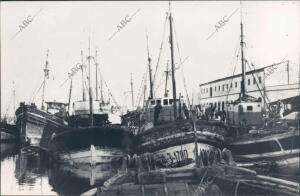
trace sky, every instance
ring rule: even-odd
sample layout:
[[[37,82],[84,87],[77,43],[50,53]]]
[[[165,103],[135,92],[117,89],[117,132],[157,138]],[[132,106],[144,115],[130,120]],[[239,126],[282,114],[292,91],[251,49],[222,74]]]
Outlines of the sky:
[[[148,1],[132,2],[128,1],[120,2],[116,1],[68,2],[1,2],[1,114],[13,115],[13,89],[15,89],[15,102],[16,108],[21,101],[34,102],[39,106],[41,105],[41,90],[35,96],[35,92],[42,83],[47,50],[49,50],[49,60],[50,75],[45,91],[45,101],[54,101],[68,102],[70,83],[67,73],[81,61],[81,49],[85,59],[88,54],[89,36],[90,38],[90,52],[94,57],[96,48],[98,52],[97,60],[102,76],[118,104],[131,107],[130,82],[132,73],[135,107],[143,92],[141,86],[147,67],[147,48],[146,31],[148,35],[149,52],[152,60],[152,68],[154,73],[158,58],[162,40],[164,40],[156,78],[154,83],[156,91],[156,97],[163,97],[166,65],[170,59],[170,46],[168,42],[169,23],[166,24],[164,37],[164,24],[168,7],[168,1]],[[279,62],[284,58],[299,66],[300,20],[300,8],[299,1],[243,1],[242,6],[239,1],[176,1],[171,3],[171,7],[174,24],[175,62],[178,68],[176,72],[177,92],[184,95],[188,92],[190,100],[196,102],[199,91],[199,84],[220,78],[232,75],[237,58],[235,53],[239,45],[241,13],[244,26],[245,52],[246,59],[251,62],[258,68]],[[71,101],[82,100],[81,73],[77,72],[73,77],[73,83]],[[95,88],[95,65],[91,60],[91,81],[93,89]],[[227,21],[215,32],[216,26],[223,18]],[[23,20],[30,20],[27,26],[21,27]],[[127,23],[120,29],[120,22],[127,19]],[[186,60],[181,65],[179,56]],[[107,98],[108,90],[104,88],[104,94]],[[239,73],[241,69],[237,66],[235,73]],[[169,80],[168,87],[172,85]]]

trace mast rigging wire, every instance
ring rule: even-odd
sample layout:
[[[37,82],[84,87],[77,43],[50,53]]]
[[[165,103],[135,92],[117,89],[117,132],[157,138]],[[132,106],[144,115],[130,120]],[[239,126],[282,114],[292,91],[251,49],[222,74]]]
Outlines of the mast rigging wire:
[[[153,86],[154,86],[157,74],[159,64],[160,60],[163,47],[164,43],[164,39],[166,31],[166,26],[168,19],[169,13],[167,13],[166,16],[166,18],[164,22],[163,33],[162,40],[159,51],[158,59],[156,64],[155,73],[153,79]]]

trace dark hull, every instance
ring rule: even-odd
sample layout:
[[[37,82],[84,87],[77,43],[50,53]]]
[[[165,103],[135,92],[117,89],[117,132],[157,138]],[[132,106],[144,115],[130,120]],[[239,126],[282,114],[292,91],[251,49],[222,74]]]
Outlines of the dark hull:
[[[299,180],[299,176],[300,168],[299,170],[300,136],[299,131],[288,131],[290,132],[279,133],[257,138],[251,138],[250,136],[248,140],[238,141],[238,140],[229,144],[228,147],[232,152],[234,159],[240,166],[256,170],[256,171],[264,174],[268,174],[273,173],[279,175],[297,175]]]
[[[56,134],[51,140],[49,145],[49,149],[57,160],[64,162],[87,163],[93,164],[104,163],[109,162],[115,160],[113,159],[119,160],[120,156],[126,156],[127,154],[131,154],[133,136],[130,131],[120,126],[103,126],[99,127],[75,128],[70,128],[69,130],[62,133]]]
[[[89,115],[73,115],[67,118],[68,124],[71,127],[88,127],[90,124],[90,120]],[[94,126],[101,126],[109,124],[108,118],[108,114],[106,113],[104,114],[94,114],[93,117],[94,122]]]
[[[28,105],[23,105],[18,108],[16,112],[17,120],[17,126],[20,131],[20,139],[22,146],[33,146],[42,148],[46,150],[48,149],[48,144],[53,134],[53,133],[57,133],[61,132],[66,128],[65,121],[61,118]]]
[[[1,122],[1,142],[7,142],[16,141],[19,137],[19,131],[16,125],[13,125]]]

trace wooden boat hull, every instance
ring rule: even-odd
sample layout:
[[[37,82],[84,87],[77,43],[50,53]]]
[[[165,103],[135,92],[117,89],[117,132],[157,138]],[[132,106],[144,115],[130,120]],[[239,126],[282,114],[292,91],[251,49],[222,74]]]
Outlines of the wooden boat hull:
[[[258,138],[253,138],[248,140],[242,141],[237,141],[232,143],[227,146],[232,152],[234,159],[238,164],[240,166],[253,169],[259,172],[266,173],[291,174],[299,174],[300,170],[299,168],[300,138],[299,131],[291,131],[286,133],[274,134],[269,136]]]
[[[125,172],[123,174],[118,174],[106,181],[102,187],[99,187],[82,194],[88,196],[96,195],[101,196],[112,195],[122,195],[126,196],[145,195],[179,196],[190,195],[214,195],[218,196],[225,195],[275,195],[279,196],[288,195],[295,195],[299,194],[299,190],[298,183],[295,183],[270,177],[262,176],[258,175],[253,171],[242,168],[232,166],[220,165],[213,165],[215,166],[196,168],[178,168],[154,170],[146,172]]]
[[[100,164],[119,161],[122,157],[126,157],[127,155],[131,153],[133,136],[130,131],[120,126],[102,126],[100,127],[74,128],[70,128],[69,130],[59,134],[55,135],[51,140],[49,144],[49,149],[53,156],[53,158],[61,162],[65,162],[93,164]]]
[[[22,105],[16,110],[17,121],[17,125],[20,131],[20,139],[22,146],[32,146],[39,147],[44,149],[48,149],[48,144],[53,134],[53,133],[57,133],[63,131],[66,127],[65,121],[63,119],[51,114],[47,113],[32,106],[26,105]]]
[[[195,162],[195,135],[190,121],[182,121],[177,124],[173,123],[154,127],[147,130],[137,135],[137,141],[138,145],[137,150],[138,154],[141,155],[147,156],[147,154],[152,153],[153,154],[156,166],[164,168],[167,167],[180,167],[188,165]],[[217,133],[224,131],[225,127],[217,124],[206,121],[201,122],[199,121],[196,125],[197,131],[196,133],[198,149],[198,153],[199,157],[202,154],[208,158],[209,154],[218,153],[223,149],[223,137]]]
[[[1,123],[1,142],[8,142],[17,140],[19,136],[19,132],[18,128],[14,125],[1,122],[0,125]]]
[[[91,164],[91,165],[108,163],[113,162],[117,162],[121,160],[122,158],[126,156],[126,153],[118,149],[114,148],[104,148],[96,147],[96,148],[92,146],[90,149],[80,150],[76,151],[72,151],[64,153],[59,153],[58,156],[59,161],[64,162],[70,162],[78,164]]]
[[[180,167],[191,164],[191,163],[195,163],[195,143],[188,143],[186,144],[174,146],[167,148],[154,152],[153,153],[154,159],[156,162],[156,166],[162,167],[162,168],[175,167]],[[218,152],[218,148],[217,148],[213,146],[199,142],[197,143],[198,147],[198,155],[204,154],[205,152],[208,156],[211,153]]]

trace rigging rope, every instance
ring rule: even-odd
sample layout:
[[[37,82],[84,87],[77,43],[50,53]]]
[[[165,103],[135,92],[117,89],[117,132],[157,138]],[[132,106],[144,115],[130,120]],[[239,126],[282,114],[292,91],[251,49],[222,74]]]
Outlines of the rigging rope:
[[[160,60],[163,47],[165,34],[166,32],[166,26],[168,19],[169,14],[167,12],[166,16],[166,20],[165,18],[163,32],[162,41],[160,47],[158,58],[155,70],[155,73],[153,79],[153,86],[154,86],[157,74],[159,64]]]
[[[233,62],[236,56],[236,59],[234,68],[232,76],[234,75],[236,70],[237,64],[239,58],[239,54],[241,49],[239,46],[239,39],[241,38],[238,38],[237,43],[235,49],[234,55],[230,64],[230,66]],[[232,88],[228,88],[228,91],[226,97],[226,102],[228,102],[228,97],[231,89]],[[231,86],[233,79],[232,77],[230,83],[230,87],[231,87]]]
[[[30,102],[34,102],[35,99],[37,95],[41,89],[45,82],[44,80],[41,85],[38,90],[37,90],[35,94],[30,100]]]
[[[184,74],[183,69],[181,69],[181,73],[183,81],[185,92],[188,104],[188,106],[190,109],[190,110],[192,109],[191,106],[189,97],[186,84],[186,80]],[[177,35],[176,31],[175,22],[173,22],[174,29],[174,33],[176,42],[176,45],[178,53],[180,63],[179,64],[181,65],[183,63],[182,60],[180,53],[179,45],[178,42]]]

